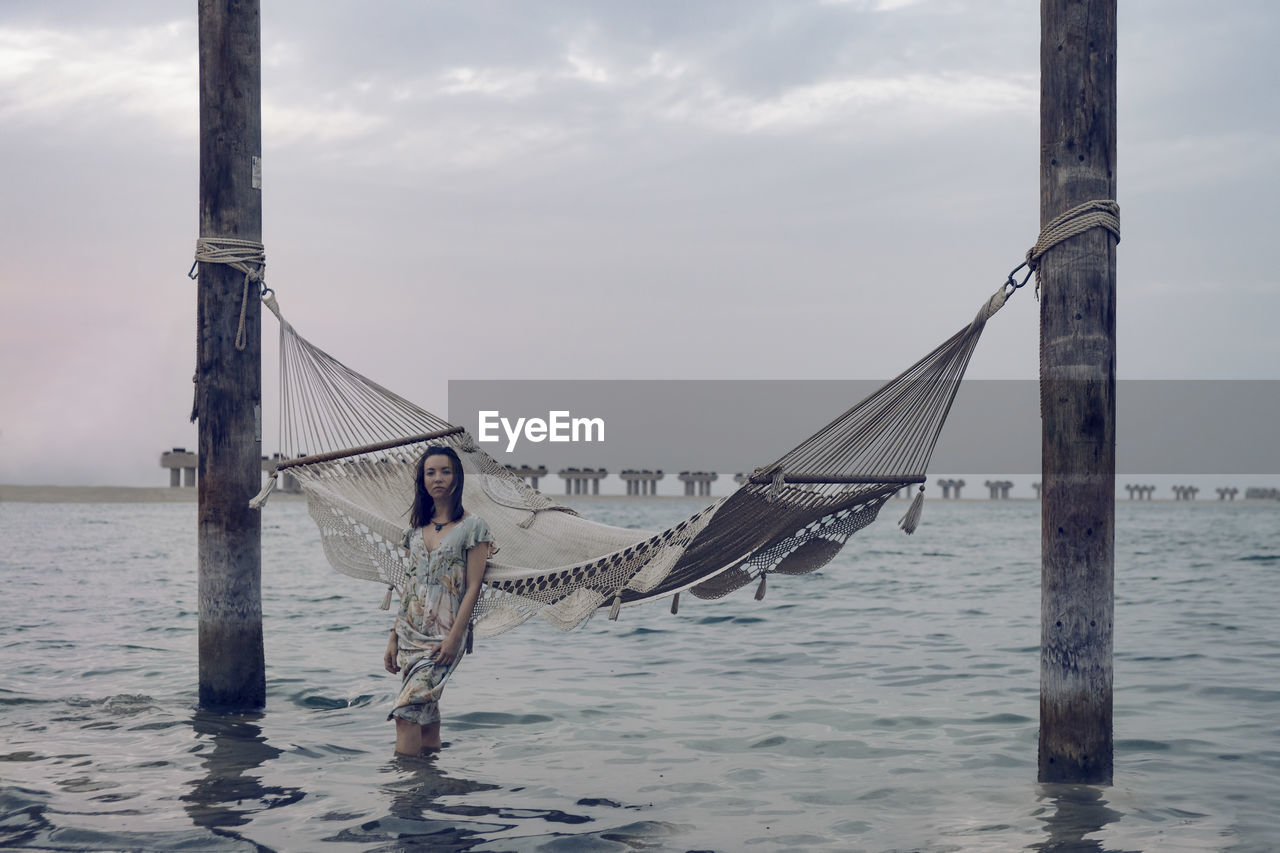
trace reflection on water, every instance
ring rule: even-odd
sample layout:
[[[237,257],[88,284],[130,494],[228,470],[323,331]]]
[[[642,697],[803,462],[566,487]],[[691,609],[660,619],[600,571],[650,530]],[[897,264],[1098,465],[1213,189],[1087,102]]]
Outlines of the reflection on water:
[[[484,841],[482,834],[507,831],[513,824],[485,823],[472,818],[494,813],[490,809],[443,805],[441,799],[494,789],[499,786],[450,776],[437,766],[435,755],[420,757],[395,757],[382,770],[396,778],[380,787],[390,798],[386,816],[346,828],[323,840],[361,844],[394,843],[397,848],[448,851],[468,850]]]
[[[185,810],[196,825],[222,836],[239,839],[240,835],[230,829],[248,824],[257,812],[296,803],[305,797],[303,789],[292,787],[264,786],[254,771],[282,754],[281,750],[267,744],[258,722],[263,717],[259,714],[226,714],[196,710],[191,721],[194,732],[202,738],[199,750],[204,757],[201,763],[206,772],[204,777],[191,781],[191,791],[181,797]]]
[[[46,816],[50,796],[36,790],[0,786],[0,844],[5,849],[12,849],[34,842],[55,828]],[[0,760],[13,760],[6,756],[0,756]]]
[[[1101,832],[1108,824],[1120,821],[1123,815],[1110,807],[1103,797],[1104,789],[1099,786],[1054,784],[1040,784],[1037,802],[1048,803],[1034,812],[1037,819],[1043,823],[1049,839],[1029,845],[1028,849],[1057,853],[1138,853],[1105,847],[1099,841],[1084,838],[1088,835]]]
[[[593,822],[595,818],[554,808],[536,809],[476,804],[466,796],[499,789],[500,785],[453,776],[438,765],[439,753],[420,757],[393,756],[379,771],[389,778],[377,787],[386,797],[387,814],[343,828],[321,840],[364,845],[392,845],[398,849],[464,851],[537,821],[565,827],[565,831],[544,833],[545,838],[579,834],[568,828]],[[197,709],[189,722],[201,741],[197,749],[205,775],[189,782],[190,791],[180,798],[192,822],[211,833],[260,850],[268,849],[246,836],[240,828],[249,825],[260,812],[300,802],[308,795],[302,788],[263,784],[260,768],[283,755],[284,751],[269,744],[262,728],[263,714],[227,714]],[[611,827],[586,836],[607,839],[616,836],[643,838],[669,834],[667,827],[634,824],[627,827]],[[325,819],[342,820],[341,814],[327,814]],[[579,805],[599,805],[594,800]]]

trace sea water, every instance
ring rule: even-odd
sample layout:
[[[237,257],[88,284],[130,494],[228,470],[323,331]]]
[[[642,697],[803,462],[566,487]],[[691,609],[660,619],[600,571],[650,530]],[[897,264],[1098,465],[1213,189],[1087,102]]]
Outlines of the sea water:
[[[1280,637],[1276,585],[1280,567],[1280,504],[1118,503],[1116,532],[1115,784],[1108,787],[1037,784],[1040,506],[1032,501],[932,501],[915,536],[905,537],[893,524],[906,502],[894,502],[830,564],[811,576],[774,576],[761,603],[747,590],[711,603],[683,595],[676,616],[662,603],[624,609],[617,623],[599,617],[571,634],[538,622],[476,644],[443,698],[445,750],[432,758],[396,758],[386,714],[398,681],[380,666],[391,614],[378,610],[382,588],[336,574],[323,560],[318,534],[301,503],[273,502],[263,512],[263,596],[268,701],[262,713],[234,715],[196,710],[196,507],[182,504],[0,504],[0,847],[63,850],[928,850],[1280,850]],[[580,501],[581,512],[602,522],[660,528],[697,509],[692,501]]]

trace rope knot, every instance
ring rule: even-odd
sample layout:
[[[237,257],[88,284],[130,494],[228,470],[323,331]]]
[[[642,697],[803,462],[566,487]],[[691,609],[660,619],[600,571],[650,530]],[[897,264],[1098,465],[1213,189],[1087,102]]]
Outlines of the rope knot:
[[[261,283],[265,281],[265,249],[261,242],[223,237],[199,237],[196,244],[195,259],[189,277],[196,278],[198,265],[202,263],[218,263],[225,264],[245,275],[239,321],[235,342],[237,351],[243,351],[247,344],[245,328],[250,282]],[[268,293],[269,289],[262,287],[262,294]]]
[[[1094,199],[1067,210],[1053,219],[1042,228],[1035,244],[1026,254],[1026,264],[1030,270],[1035,271],[1044,255],[1053,248],[1071,238],[1099,226],[1113,234],[1119,243],[1120,237],[1119,204],[1115,201],[1107,199]]]

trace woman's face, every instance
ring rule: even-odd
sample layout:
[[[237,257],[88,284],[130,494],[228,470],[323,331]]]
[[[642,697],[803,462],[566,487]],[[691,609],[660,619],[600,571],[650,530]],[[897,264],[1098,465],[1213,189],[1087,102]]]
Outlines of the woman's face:
[[[454,473],[452,461],[448,456],[441,454],[434,454],[426,458],[423,469],[423,486],[433,501],[438,501],[449,496],[452,492],[454,481]]]

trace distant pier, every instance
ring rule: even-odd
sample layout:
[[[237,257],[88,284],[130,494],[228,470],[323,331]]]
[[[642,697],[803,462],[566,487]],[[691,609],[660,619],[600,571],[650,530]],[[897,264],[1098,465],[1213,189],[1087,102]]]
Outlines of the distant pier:
[[[697,496],[711,496],[711,483],[718,479],[718,474],[698,471],[694,472],[683,471],[677,475],[677,479],[684,484],[684,495],[689,496],[695,496],[695,489]]]
[[[984,485],[989,491],[990,500],[1008,500],[1010,490],[1014,484],[1010,481],[1005,480],[1003,481],[985,481]]]
[[[193,488],[197,485],[198,455],[179,446],[163,452],[160,458],[160,466],[170,471],[170,488]],[[301,492],[300,485],[292,472],[287,470],[281,473],[277,489],[284,492],[295,494]],[[260,469],[266,473],[275,471],[279,463],[287,459],[277,452],[270,457],[262,456]]]
[[[584,494],[599,494],[599,481],[609,474],[606,469],[580,468],[570,467],[559,471],[558,475],[565,481],[565,495]]]
[[[522,466],[506,465],[505,468],[510,471],[516,476],[525,481],[534,489],[538,489],[540,478],[547,476],[547,469],[545,465],[536,466],[530,466],[526,465]]]
[[[183,486],[190,488],[196,487],[197,481],[197,474],[198,458],[196,453],[188,451],[184,448],[178,447],[164,452],[160,459],[160,466],[169,470],[170,474],[170,488],[177,488]],[[183,482],[185,474],[185,485]]]
[[[653,471],[645,470],[625,469],[619,475],[626,485],[627,496],[651,496],[656,495],[657,482],[664,478],[664,474],[662,470]]]

